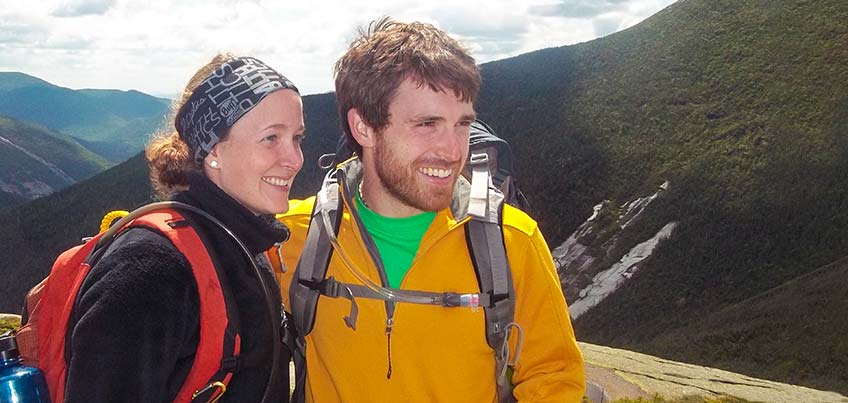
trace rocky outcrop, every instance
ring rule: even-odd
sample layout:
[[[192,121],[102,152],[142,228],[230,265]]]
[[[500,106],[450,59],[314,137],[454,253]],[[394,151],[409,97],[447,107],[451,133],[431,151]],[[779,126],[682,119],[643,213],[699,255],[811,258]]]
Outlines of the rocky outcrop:
[[[848,403],[848,398],[838,393],[818,390],[755,378],[718,369],[676,362],[644,354],[585,343],[579,343],[586,362],[587,382],[592,385],[589,389],[597,396],[603,396],[601,400],[593,399],[595,403],[601,403],[625,397],[633,398],[657,395],[676,400],[685,396],[698,396],[709,397],[730,396],[753,402],[782,403]]]
[[[649,257],[657,245],[672,234],[677,224],[673,222],[666,223],[655,235],[646,240],[638,241],[626,236],[628,231],[632,231],[651,204],[669,188],[669,182],[664,182],[654,194],[636,199],[617,207],[609,201],[605,201],[595,206],[593,214],[561,245],[552,252],[566,298],[569,302],[569,313],[574,320],[599,303],[631,278],[638,270],[640,263]]]

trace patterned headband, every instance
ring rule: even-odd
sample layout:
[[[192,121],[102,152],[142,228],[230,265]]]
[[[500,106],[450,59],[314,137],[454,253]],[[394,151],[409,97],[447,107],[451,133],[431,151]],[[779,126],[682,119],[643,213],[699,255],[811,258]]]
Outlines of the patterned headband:
[[[277,90],[288,89],[299,92],[292,82],[259,60],[249,57],[240,57],[228,61],[213,71],[193,92],[176,114],[175,127],[181,138],[188,146],[194,158],[194,162],[198,167],[202,166],[204,159],[211,151],[213,147],[241,117],[257,105],[267,95]]]

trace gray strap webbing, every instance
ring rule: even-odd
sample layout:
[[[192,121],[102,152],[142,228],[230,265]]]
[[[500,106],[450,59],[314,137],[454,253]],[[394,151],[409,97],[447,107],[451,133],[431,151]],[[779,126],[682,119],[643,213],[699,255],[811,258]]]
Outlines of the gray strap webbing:
[[[324,180],[324,185],[318,194],[307,233],[307,238],[290,287],[290,302],[292,315],[299,333],[297,340],[297,348],[292,353],[296,370],[295,377],[295,388],[291,398],[291,402],[305,402],[305,389],[307,370],[305,356],[305,336],[312,330],[319,293],[303,284],[305,282],[322,280],[326,272],[332,252],[332,246],[327,235],[328,231],[337,232],[340,222],[340,216],[336,213],[341,210],[338,188],[333,171],[329,171]],[[326,208],[335,228],[325,228],[324,222],[321,218],[316,219],[321,213],[322,209]]]
[[[474,217],[485,217],[489,209],[489,162],[488,155],[484,153],[472,153],[468,163],[471,168],[472,175],[471,182],[471,188],[469,196],[468,214]]]
[[[491,295],[494,302],[485,308],[487,342],[496,353],[496,375],[498,387],[498,401],[502,403],[514,401],[510,383],[504,376],[509,357],[504,357],[497,352],[503,351],[508,336],[509,326],[514,321],[514,306],[511,273],[504,246],[500,225],[490,222],[486,222],[473,219],[467,224],[469,245],[474,259],[480,281],[481,293]]]
[[[466,224],[468,245],[480,283],[481,294],[491,295],[492,303],[485,306],[486,328],[487,342],[495,353],[496,365],[496,377],[498,388],[498,403],[514,402],[511,385],[506,376],[506,369],[509,364],[508,331],[514,319],[514,298],[510,266],[506,254],[501,223],[501,210],[505,199],[500,191],[491,191],[493,187],[488,165],[488,157],[484,154],[472,154],[469,164],[472,168],[471,199],[469,207],[469,214],[473,218]],[[484,210],[476,209],[472,212],[472,203]],[[485,202],[475,201],[480,198],[485,198]]]
[[[327,174],[324,180],[324,184],[318,194],[316,200],[307,234],[306,242],[296,269],[295,277],[296,281],[292,282],[290,293],[290,304],[300,336],[304,337],[312,331],[319,293],[306,285],[312,282],[319,282],[324,279],[332,252],[332,246],[328,236],[329,231],[337,232],[340,221],[338,212],[341,211],[340,200],[338,196],[338,187],[333,170]],[[324,222],[320,217],[323,209],[327,211],[335,228],[325,228]]]
[[[436,292],[412,290],[390,289],[394,294],[415,298],[421,300],[426,300],[426,304],[448,307],[488,307],[491,303],[491,297],[489,294],[477,293],[469,293],[463,294],[451,292]],[[319,290],[320,294],[333,298],[342,297],[350,299],[347,295],[348,291],[353,298],[363,298],[383,300],[394,300],[363,285],[358,284],[342,283],[331,277],[322,281],[320,285],[315,285]]]

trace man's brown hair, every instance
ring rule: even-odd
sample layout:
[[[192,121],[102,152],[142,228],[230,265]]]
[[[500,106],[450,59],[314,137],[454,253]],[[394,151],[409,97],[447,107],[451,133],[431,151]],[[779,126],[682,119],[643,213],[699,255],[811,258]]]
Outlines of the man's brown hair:
[[[352,42],[348,50],[335,64],[335,87],[340,119],[348,144],[361,156],[361,147],[352,136],[347,117],[349,109],[356,108],[364,122],[379,132],[389,124],[389,106],[400,85],[407,77],[435,91],[451,91],[463,101],[473,103],[479,91],[481,80],[479,69],[466,48],[442,31],[431,25],[418,22],[402,23],[386,17],[371,23],[367,30],[360,29],[359,37]]]

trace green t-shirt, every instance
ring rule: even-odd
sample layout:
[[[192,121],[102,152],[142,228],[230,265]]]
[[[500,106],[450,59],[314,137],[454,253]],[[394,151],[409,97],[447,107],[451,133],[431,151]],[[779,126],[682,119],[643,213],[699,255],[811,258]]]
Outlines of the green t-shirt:
[[[364,205],[358,191],[355,200],[357,209],[369,234],[375,242],[385,268],[390,288],[399,288],[403,278],[409,269],[415,256],[423,236],[435,217],[436,212],[426,212],[409,217],[399,218],[386,217],[378,214]]]

